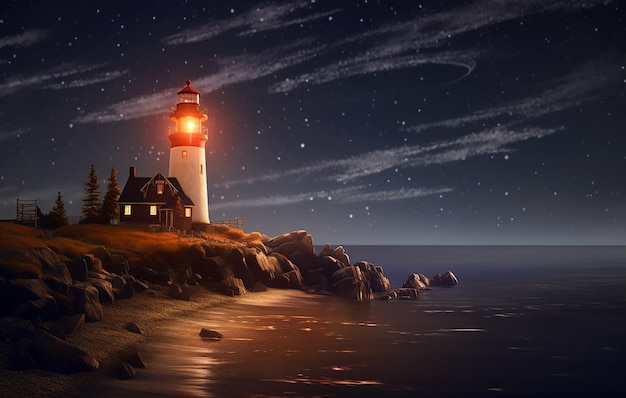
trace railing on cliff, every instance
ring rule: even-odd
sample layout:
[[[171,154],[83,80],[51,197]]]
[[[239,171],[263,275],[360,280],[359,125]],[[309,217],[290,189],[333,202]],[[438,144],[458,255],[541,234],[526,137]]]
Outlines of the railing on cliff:
[[[239,218],[237,218],[230,220],[226,220],[215,222],[215,224],[223,224],[236,229],[243,231],[244,227],[244,220]]]
[[[16,223],[30,226],[37,227],[37,211],[38,207],[37,200],[23,200],[17,199]]]

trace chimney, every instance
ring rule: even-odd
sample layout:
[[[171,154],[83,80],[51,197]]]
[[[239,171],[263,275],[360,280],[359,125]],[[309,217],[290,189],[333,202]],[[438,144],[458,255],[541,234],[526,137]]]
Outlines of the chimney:
[[[129,178],[135,178],[136,176],[136,170],[134,166],[130,166],[129,171]]]

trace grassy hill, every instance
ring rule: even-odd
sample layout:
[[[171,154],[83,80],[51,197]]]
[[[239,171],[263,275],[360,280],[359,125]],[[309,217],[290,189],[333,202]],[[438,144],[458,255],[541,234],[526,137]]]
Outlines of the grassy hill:
[[[218,224],[208,226],[203,232],[196,234],[202,238],[182,237],[172,232],[162,231],[156,232],[147,230],[146,226],[108,225],[87,224],[66,226],[52,231],[47,231],[8,222],[0,222],[0,266],[8,269],[32,272],[40,274],[40,264],[31,257],[24,255],[23,250],[34,247],[48,247],[57,253],[72,258],[99,250],[104,246],[110,253],[124,256],[131,266],[153,266],[161,264],[190,265],[199,255],[221,255],[236,247],[243,250],[250,250],[247,248],[262,246],[262,235],[257,232],[247,234],[242,231]]]

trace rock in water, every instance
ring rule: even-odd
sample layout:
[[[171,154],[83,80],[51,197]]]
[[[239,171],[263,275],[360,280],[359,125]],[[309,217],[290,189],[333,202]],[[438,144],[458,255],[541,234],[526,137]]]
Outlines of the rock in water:
[[[116,373],[117,378],[123,380],[127,380],[132,379],[136,377],[137,373],[133,366],[126,362],[123,362],[117,370]]]
[[[225,337],[223,334],[217,331],[204,328],[202,328],[200,332],[200,337],[204,339],[219,340]]]
[[[450,271],[449,271],[443,274],[438,274],[434,276],[433,277],[432,279],[435,285],[440,286],[453,286],[459,284],[458,280],[454,274]]]
[[[146,368],[146,364],[143,358],[139,353],[135,352],[128,357],[125,362],[129,364],[136,369],[139,368],[144,369]]]

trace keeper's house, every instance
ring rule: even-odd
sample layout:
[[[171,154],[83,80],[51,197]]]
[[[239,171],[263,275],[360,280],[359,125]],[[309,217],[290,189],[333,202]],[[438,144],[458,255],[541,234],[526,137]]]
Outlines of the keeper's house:
[[[169,228],[172,227],[182,231],[192,231],[192,218],[194,203],[184,192],[177,179],[172,177],[166,177],[160,172],[152,177],[137,177],[135,167],[130,167],[129,176],[118,201],[120,208],[120,223],[129,223],[161,224]]]

